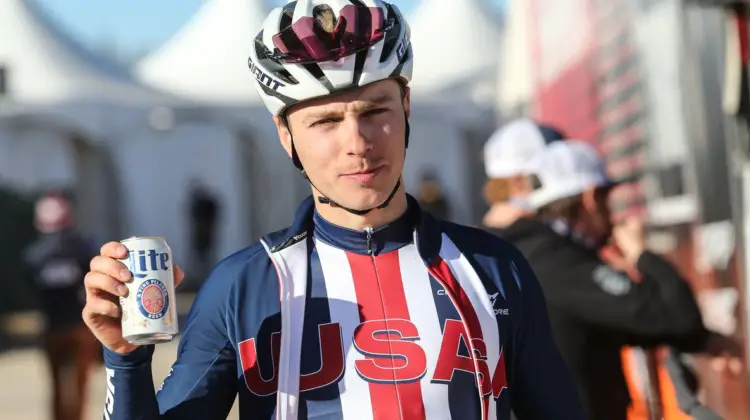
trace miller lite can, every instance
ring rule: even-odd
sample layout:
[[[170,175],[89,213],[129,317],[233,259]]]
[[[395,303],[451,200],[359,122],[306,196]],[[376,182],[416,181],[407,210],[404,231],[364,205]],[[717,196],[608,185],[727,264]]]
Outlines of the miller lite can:
[[[120,297],[122,312],[121,324],[123,336],[129,343],[137,345],[156,344],[171,341],[178,332],[174,278],[171,249],[162,237],[131,237],[120,242],[128,249],[128,258],[121,260],[132,273],[132,281],[126,283],[129,292],[126,297]]]

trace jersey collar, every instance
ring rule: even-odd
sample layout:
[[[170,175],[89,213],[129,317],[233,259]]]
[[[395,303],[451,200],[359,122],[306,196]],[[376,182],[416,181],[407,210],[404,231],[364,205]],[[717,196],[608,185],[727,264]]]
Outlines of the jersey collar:
[[[385,226],[375,229],[370,232],[350,229],[335,225],[326,220],[316,211],[313,217],[313,234],[316,239],[321,240],[337,248],[353,253],[378,255],[396,250],[412,242],[413,236],[414,224],[408,210],[397,219]]]
[[[422,210],[414,197],[407,194],[407,210],[405,214],[390,224],[373,232],[373,236],[377,242],[378,246],[373,246],[373,253],[387,252],[401,247],[415,240],[420,255],[427,264],[432,263],[439,253],[442,236],[441,222]],[[363,232],[355,231],[331,224],[315,213],[314,206],[314,200],[312,196],[308,196],[301,204],[296,213],[294,222],[289,228],[267,235],[263,239],[271,252],[277,252],[306,238],[310,235],[351,252],[367,254],[367,235]]]

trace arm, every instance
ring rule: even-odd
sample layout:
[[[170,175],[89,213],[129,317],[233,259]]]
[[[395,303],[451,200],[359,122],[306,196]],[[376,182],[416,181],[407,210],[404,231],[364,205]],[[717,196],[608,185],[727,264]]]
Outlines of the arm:
[[[178,357],[160,391],[155,396],[151,368],[154,346],[142,346],[124,356],[105,349],[105,362],[108,388],[104,418],[112,420],[181,419],[203,419],[226,418],[237,393],[236,355],[228,334],[228,314],[230,286],[234,276],[219,267],[206,282],[193,305],[178,348]]]
[[[682,351],[701,351],[705,349],[711,334],[704,326],[701,314],[696,300],[688,283],[676,269],[673,265],[658,255],[645,251],[640,256],[636,265],[645,280],[657,283],[662,281],[662,286],[670,287],[662,292],[669,298],[670,304],[666,305],[664,309],[669,312],[669,319],[674,320],[673,325],[676,333],[671,337],[666,333],[666,340],[674,347]]]
[[[570,372],[559,352],[553,338],[546,308],[545,298],[534,274],[526,261],[520,254],[514,259],[520,279],[521,318],[514,336],[512,367],[511,402],[513,411],[519,420],[547,419],[574,420],[585,419],[584,411],[576,385]]]
[[[622,332],[624,344],[642,344],[647,341],[664,343],[681,342],[703,330],[700,314],[688,284],[668,263],[650,252],[643,252],[637,260],[637,268],[643,275],[642,282],[634,282],[625,274],[617,271],[602,261],[594,252],[579,247],[554,243],[534,254],[539,262],[533,266],[543,286],[549,304],[591,325]]]

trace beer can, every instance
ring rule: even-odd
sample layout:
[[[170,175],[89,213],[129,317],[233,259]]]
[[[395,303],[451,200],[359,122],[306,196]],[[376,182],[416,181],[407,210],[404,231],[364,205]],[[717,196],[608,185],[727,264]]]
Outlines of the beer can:
[[[170,341],[178,334],[178,326],[172,255],[171,249],[162,237],[131,237],[120,242],[128,249],[128,258],[121,260],[132,273],[132,281],[127,283],[128,295],[120,298],[122,313],[121,321],[123,336],[129,343],[137,345],[156,344]]]

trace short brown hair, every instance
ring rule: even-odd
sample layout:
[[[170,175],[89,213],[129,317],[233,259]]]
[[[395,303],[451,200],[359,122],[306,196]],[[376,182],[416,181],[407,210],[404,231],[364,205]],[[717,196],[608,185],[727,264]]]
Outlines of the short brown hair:
[[[506,178],[490,178],[485,184],[483,190],[483,195],[487,203],[490,205],[508,201],[510,197],[510,180]]]
[[[574,223],[580,211],[582,204],[581,195],[577,195],[569,197],[556,200],[540,208],[537,212],[536,217],[541,220],[555,220],[562,219],[570,224]]]

